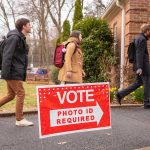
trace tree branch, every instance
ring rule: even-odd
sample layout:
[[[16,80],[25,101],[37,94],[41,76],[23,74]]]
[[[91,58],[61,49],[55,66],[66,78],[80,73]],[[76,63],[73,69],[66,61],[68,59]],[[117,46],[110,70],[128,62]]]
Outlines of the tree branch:
[[[7,0],[7,2],[11,10],[14,22],[15,25],[15,15],[14,11],[13,6],[12,7],[9,0]]]
[[[4,7],[3,3],[1,3],[1,6],[0,6],[3,13],[5,22],[8,29],[10,32],[10,28],[8,19],[5,8]]]

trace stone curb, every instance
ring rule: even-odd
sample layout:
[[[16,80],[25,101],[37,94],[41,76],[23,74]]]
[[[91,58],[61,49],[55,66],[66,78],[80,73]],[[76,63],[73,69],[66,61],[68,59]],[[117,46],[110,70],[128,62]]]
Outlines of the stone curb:
[[[8,117],[15,116],[15,112],[0,112],[0,117]],[[37,110],[30,110],[28,111],[24,111],[24,114],[37,114]]]
[[[131,107],[141,107],[144,105],[142,104],[122,104],[121,106],[117,104],[111,104],[111,108],[118,108]],[[10,117],[15,115],[15,112],[0,112],[0,117]],[[24,111],[24,114],[37,114],[37,110],[35,108],[34,110]]]
[[[129,107],[142,107],[144,105],[142,104],[124,104],[120,105],[118,104],[111,104],[111,108],[116,108]]]

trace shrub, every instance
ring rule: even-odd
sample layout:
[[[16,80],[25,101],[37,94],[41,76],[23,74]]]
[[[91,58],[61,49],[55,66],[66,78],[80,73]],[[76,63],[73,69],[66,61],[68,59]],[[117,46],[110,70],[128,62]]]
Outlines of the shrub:
[[[59,82],[58,77],[59,69],[54,66],[51,66],[50,71],[51,69],[51,78],[52,82],[54,82],[56,84],[60,84],[60,80]]]
[[[138,102],[139,102],[143,103],[144,95],[143,90],[143,86],[140,86],[140,87],[130,94],[132,99]]]
[[[80,30],[82,34],[83,38],[82,47],[84,54],[84,69],[86,73],[85,82],[97,82],[108,81],[109,79],[108,72],[109,72],[111,67],[114,63],[115,61],[113,55],[112,45],[113,41],[111,30],[109,28],[107,23],[103,20],[98,19],[93,17],[86,17],[86,18],[79,22],[75,27],[76,30]]]
[[[115,95],[116,94],[114,94],[117,89],[118,88],[110,88],[110,102],[113,102]]]

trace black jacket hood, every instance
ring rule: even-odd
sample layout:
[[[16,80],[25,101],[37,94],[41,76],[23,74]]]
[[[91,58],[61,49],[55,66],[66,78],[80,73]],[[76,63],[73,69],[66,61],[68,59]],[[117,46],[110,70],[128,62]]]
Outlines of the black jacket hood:
[[[12,35],[16,35],[20,37],[22,37],[20,32],[16,29],[13,30],[12,30],[7,34],[7,38]]]

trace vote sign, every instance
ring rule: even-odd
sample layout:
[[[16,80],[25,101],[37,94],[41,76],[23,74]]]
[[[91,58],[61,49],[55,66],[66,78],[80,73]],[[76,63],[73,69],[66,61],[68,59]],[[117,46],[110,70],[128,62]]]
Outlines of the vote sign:
[[[44,138],[45,137],[71,133],[78,132],[97,130],[110,128],[111,127],[110,116],[110,111],[109,88],[109,83],[93,83],[89,84],[84,84],[62,85],[50,86],[52,85],[44,86],[38,86],[37,89],[37,100],[38,108],[39,126],[39,130],[40,138]]]

